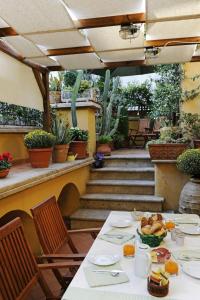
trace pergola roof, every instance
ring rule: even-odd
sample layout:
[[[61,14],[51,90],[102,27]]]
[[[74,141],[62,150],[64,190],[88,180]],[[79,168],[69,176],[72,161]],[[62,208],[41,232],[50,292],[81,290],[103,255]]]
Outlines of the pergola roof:
[[[14,56],[25,63],[34,66],[39,65],[50,70],[75,69],[90,69],[113,68],[121,66],[154,65],[153,64],[195,61],[200,61],[200,51],[198,47],[200,40],[200,0],[194,0],[89,0],[0,0],[0,49]],[[119,35],[120,24],[137,23],[142,23],[139,37],[130,41],[121,39]],[[145,59],[145,49],[153,46],[162,48],[157,58]]]

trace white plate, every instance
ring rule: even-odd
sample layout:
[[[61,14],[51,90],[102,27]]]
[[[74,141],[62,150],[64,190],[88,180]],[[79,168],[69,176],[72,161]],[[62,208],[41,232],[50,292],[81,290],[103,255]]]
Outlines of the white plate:
[[[197,278],[195,279],[200,279],[200,262],[195,261],[192,261],[188,262],[184,262],[186,263],[182,264],[182,268],[183,272],[192,277]]]
[[[194,225],[182,225],[178,227],[183,233],[193,235],[200,235],[200,226]]]
[[[120,256],[117,254],[111,255],[113,254],[100,254],[98,255],[90,255],[88,256],[88,260],[92,263],[96,265],[103,266],[107,266],[112,265],[116,263],[120,260]]]
[[[113,227],[122,228],[128,227],[132,225],[132,220],[128,219],[118,219],[120,220],[113,221],[109,224]]]

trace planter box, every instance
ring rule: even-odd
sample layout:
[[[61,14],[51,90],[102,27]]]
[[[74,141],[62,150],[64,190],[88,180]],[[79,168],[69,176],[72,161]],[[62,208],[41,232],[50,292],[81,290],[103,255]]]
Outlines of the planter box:
[[[151,159],[152,160],[176,160],[178,156],[184,152],[188,147],[188,145],[186,144],[152,144],[148,146]]]
[[[97,94],[96,90],[91,88],[92,89],[85,90],[83,93],[79,94],[78,93],[77,101],[81,102],[82,101],[86,101],[90,100],[97,101]],[[63,102],[71,102],[72,92],[70,91],[62,91],[61,100]]]

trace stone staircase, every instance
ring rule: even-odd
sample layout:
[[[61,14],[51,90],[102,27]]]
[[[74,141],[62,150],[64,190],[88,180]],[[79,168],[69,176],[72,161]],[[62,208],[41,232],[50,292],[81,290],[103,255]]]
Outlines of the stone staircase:
[[[82,195],[80,200],[81,202],[81,208],[70,216],[71,227],[75,229],[78,228],[83,228],[101,226],[109,214],[110,210],[124,210],[131,211],[135,209],[145,211],[162,211],[163,198],[154,195],[154,190],[155,186],[154,179],[154,168],[147,154],[141,154],[118,154],[107,157],[106,156],[104,169],[91,169],[91,177],[87,184],[86,194]]]

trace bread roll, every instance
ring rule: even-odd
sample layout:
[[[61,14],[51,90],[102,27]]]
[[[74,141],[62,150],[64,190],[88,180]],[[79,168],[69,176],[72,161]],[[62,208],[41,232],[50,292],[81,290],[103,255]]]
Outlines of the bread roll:
[[[151,234],[151,226],[149,225],[147,225],[143,227],[142,226],[141,230],[143,234],[147,235]]]
[[[145,217],[144,216],[141,220],[141,227],[143,227],[147,225],[148,225],[148,219]]]
[[[162,224],[158,222],[154,222],[152,226],[151,227],[151,234],[152,234],[161,229],[162,228]]]

